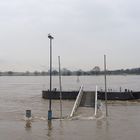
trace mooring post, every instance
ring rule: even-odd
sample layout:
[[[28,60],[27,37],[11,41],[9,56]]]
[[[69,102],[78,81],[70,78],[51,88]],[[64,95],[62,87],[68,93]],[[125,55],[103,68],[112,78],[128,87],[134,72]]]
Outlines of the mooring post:
[[[52,91],[52,39],[55,39],[49,34],[48,33],[48,37],[50,40],[50,95]],[[51,96],[49,100],[49,105],[48,116],[48,120],[51,120],[52,119],[52,115],[51,102]]]
[[[31,118],[31,110],[26,110],[26,118]]]
[[[32,115],[31,114],[31,110],[27,109],[29,110],[26,110],[26,119],[25,117],[26,122],[25,126],[26,128],[30,128],[31,126],[31,119]]]

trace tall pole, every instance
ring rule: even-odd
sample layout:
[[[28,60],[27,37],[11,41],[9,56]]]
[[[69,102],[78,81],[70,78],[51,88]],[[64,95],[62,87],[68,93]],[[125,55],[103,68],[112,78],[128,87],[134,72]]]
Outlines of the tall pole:
[[[107,86],[106,73],[106,55],[104,55],[104,71],[105,85],[105,99],[106,113],[106,118],[108,116],[108,112],[107,101]]]
[[[61,67],[60,60],[60,56],[58,56],[59,70],[59,79],[60,93],[60,119],[62,119],[62,90],[61,77]]]
[[[48,33],[48,37],[50,40],[50,93],[51,95],[52,89],[52,39],[55,39],[49,34]],[[52,119],[52,115],[51,102],[51,97],[50,95],[49,103],[48,117],[48,120],[51,120]]]

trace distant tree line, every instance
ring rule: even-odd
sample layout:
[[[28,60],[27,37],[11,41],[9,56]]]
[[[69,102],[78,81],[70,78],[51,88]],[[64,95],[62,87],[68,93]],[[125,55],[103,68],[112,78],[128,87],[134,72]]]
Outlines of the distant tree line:
[[[61,75],[66,76],[73,76],[71,75],[75,76],[88,75],[103,75],[104,73],[104,71],[101,71],[99,67],[97,66],[92,69],[88,71],[84,71],[80,69],[75,71],[72,71],[68,69],[64,68],[61,71]],[[36,71],[32,72],[28,71],[24,72],[18,72],[8,71],[6,72],[0,72],[0,76],[46,76],[50,74],[50,71]],[[108,70],[106,71],[107,75],[122,75],[135,74],[140,75],[140,68],[131,68],[133,69],[128,69],[112,70]],[[53,71],[52,69],[52,75],[57,76],[59,74],[58,70],[54,69]]]

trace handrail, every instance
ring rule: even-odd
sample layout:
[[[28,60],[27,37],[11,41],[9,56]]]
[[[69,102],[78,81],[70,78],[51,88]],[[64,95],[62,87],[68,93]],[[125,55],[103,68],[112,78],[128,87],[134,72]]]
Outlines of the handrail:
[[[98,94],[97,96],[98,93],[97,92],[98,90],[96,85],[95,97],[95,117],[97,114],[97,103],[98,105],[97,101],[98,99],[97,100]]]
[[[70,116],[70,117],[74,117],[73,116],[75,112],[79,106],[82,98],[83,92],[83,86],[81,86],[77,97],[72,110]]]

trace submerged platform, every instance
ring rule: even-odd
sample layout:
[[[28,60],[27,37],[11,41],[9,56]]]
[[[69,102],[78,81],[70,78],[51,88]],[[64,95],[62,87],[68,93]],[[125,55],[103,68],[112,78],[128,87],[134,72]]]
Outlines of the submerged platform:
[[[51,99],[49,98],[57,100],[60,99],[60,91],[54,91],[50,92],[49,90],[47,91],[42,91],[42,98],[47,99]],[[61,92],[62,94],[62,99],[67,100],[75,100],[79,92],[80,91],[63,91]]]
[[[133,91],[129,92],[107,92],[107,99],[110,100],[131,100],[140,99],[140,93],[139,91],[135,92],[131,92]],[[60,99],[60,91],[54,91],[50,92],[49,90],[47,91],[42,91],[42,98],[47,99],[51,99],[49,98],[56,100]],[[65,100],[75,100],[79,92],[80,91],[63,91],[61,92],[62,94],[62,99]],[[103,100],[105,100],[105,92],[101,91],[98,91],[98,99]],[[95,92],[96,91],[84,91],[84,95],[86,93],[90,93],[91,95],[93,94],[94,96]]]

